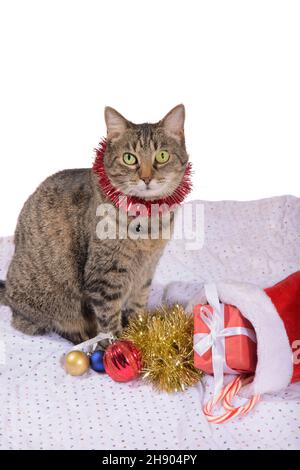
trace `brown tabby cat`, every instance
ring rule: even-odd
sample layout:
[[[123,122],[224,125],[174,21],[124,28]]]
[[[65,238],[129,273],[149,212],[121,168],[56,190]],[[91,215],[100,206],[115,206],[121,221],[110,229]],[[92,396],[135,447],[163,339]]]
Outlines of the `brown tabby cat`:
[[[148,293],[155,268],[165,246],[166,240],[99,239],[96,233],[97,222],[96,209],[102,203],[108,201],[100,187],[97,175],[90,169],[73,169],[62,171],[47,178],[28,199],[20,213],[15,234],[15,253],[9,268],[6,282],[0,284],[0,300],[12,308],[12,325],[21,331],[31,335],[54,331],[75,343],[80,342],[94,336],[100,331],[110,331],[117,334],[130,315],[144,308],[147,303]],[[107,144],[104,156],[104,167],[112,185],[126,194],[153,200],[169,195],[177,188],[183,177],[188,161],[184,138],[184,105],[178,105],[156,124],[133,124],[112,108],[105,107],[105,117],[107,128]]]

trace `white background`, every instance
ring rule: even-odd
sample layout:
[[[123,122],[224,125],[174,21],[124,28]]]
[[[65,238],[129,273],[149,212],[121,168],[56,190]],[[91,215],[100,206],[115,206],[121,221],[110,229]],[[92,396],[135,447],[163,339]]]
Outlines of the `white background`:
[[[42,180],[50,174],[65,168],[91,166],[93,158],[93,149],[105,132],[103,109],[105,105],[113,106],[133,122],[158,121],[172,107],[182,101],[187,108],[186,131],[187,146],[195,169],[193,198],[245,200],[284,194],[300,195],[300,138],[300,2],[285,0],[234,1],[120,0],[71,0],[0,0],[0,160],[0,235],[12,234],[22,203]]]

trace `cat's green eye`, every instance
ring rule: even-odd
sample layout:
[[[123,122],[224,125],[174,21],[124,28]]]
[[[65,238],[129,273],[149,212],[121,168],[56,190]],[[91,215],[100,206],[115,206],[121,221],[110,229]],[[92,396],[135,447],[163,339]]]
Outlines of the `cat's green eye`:
[[[167,162],[169,160],[170,156],[168,151],[166,150],[161,150],[159,151],[158,151],[155,157],[155,159],[158,163],[162,164]]]
[[[125,164],[129,165],[133,165],[137,163],[137,158],[132,154],[127,152],[123,154],[123,160]]]

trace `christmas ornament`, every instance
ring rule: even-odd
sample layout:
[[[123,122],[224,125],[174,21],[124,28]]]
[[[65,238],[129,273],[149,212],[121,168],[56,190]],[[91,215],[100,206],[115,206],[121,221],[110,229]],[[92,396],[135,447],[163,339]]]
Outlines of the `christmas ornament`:
[[[71,351],[66,355],[65,362],[65,368],[66,370],[70,375],[77,376],[83,375],[89,368],[90,362],[88,357],[84,352],[80,351]]]
[[[90,366],[94,371],[99,372],[105,372],[104,364],[103,359],[104,355],[104,351],[99,350],[95,350],[90,356]]]
[[[106,373],[114,380],[120,382],[126,382],[134,379],[138,377],[141,371],[142,365],[142,356],[140,350],[132,342],[125,340],[118,340],[109,345],[105,352],[104,359],[104,365]]]
[[[100,345],[103,340],[113,341],[113,337],[111,333],[99,333],[98,335],[79,344],[78,344],[71,349],[65,357],[64,363],[66,371],[71,375],[78,376],[83,374],[89,369],[90,365],[90,360],[89,356],[91,356],[91,367],[95,370],[102,372],[101,367],[101,355],[103,358],[103,352],[95,350],[100,342]]]
[[[154,204],[159,206],[159,211],[163,212],[173,205],[176,204],[181,204],[185,198],[190,192],[192,188],[191,177],[192,166],[190,162],[187,164],[185,172],[181,182],[179,185],[171,195],[163,198],[152,200],[146,200],[133,196],[126,195],[113,186],[109,178],[106,173],[103,159],[108,141],[104,138],[99,144],[98,148],[96,150],[96,157],[93,166],[93,170],[98,177],[99,184],[104,194],[117,208],[121,208],[128,212],[134,208],[135,212],[138,212],[140,206],[140,215],[151,215],[151,206]],[[145,209],[148,214],[145,214]]]
[[[176,305],[172,307],[163,307],[151,313],[146,312],[130,319],[129,324],[123,333],[122,337],[130,340],[141,350],[143,361],[142,377],[148,382],[154,385],[155,389],[171,392],[183,390],[199,381],[203,373],[195,368],[193,362],[193,316],[187,315],[183,307]]]
[[[202,377],[202,372],[195,368],[193,364],[193,342],[192,338],[193,320],[191,316],[186,314],[183,307],[176,305],[172,307],[163,307],[151,313],[146,312],[130,319],[128,327],[124,330],[121,339],[116,339],[109,333],[100,333],[95,337],[73,347],[67,357],[78,354],[85,356],[84,351],[90,356],[90,365],[93,370],[102,371],[102,365],[109,376],[115,381],[124,382],[132,380],[141,375],[149,383],[153,384],[156,389],[171,392],[182,390],[196,383]],[[111,343],[104,353],[95,349],[103,339],[109,339]]]

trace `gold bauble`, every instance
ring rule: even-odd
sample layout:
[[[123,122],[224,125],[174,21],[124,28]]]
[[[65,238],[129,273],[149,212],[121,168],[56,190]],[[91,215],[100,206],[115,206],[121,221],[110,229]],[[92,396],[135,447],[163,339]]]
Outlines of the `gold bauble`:
[[[171,392],[184,390],[188,387],[193,385],[201,379],[203,372],[194,367],[193,355],[193,332],[194,324],[192,315],[187,314],[182,306],[176,305],[170,307],[164,306],[153,312],[146,312],[130,318],[128,326],[123,332],[122,337],[131,341],[141,350],[143,363],[142,377],[148,382],[152,383],[156,389]]]
[[[66,355],[65,362],[65,368],[67,372],[68,373],[73,376],[79,376],[84,374],[89,369],[90,363],[88,356],[83,352],[81,351],[71,351]]]

